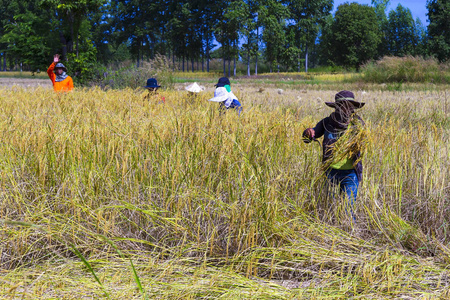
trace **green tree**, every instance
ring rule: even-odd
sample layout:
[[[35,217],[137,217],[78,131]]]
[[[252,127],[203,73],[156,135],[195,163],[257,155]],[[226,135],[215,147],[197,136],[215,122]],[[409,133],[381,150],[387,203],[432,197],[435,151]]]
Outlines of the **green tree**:
[[[187,48],[186,46],[188,42],[188,29],[192,22],[190,22],[191,16],[191,12],[189,3],[177,2],[173,1],[169,7],[169,19],[167,24],[168,28],[168,35],[171,41],[172,46],[174,55],[182,59],[182,71],[185,72],[185,61],[188,55]]]
[[[427,47],[428,48],[427,44],[428,44],[427,32],[426,28],[422,23],[420,19],[421,18],[416,18],[415,22],[414,35],[416,38],[416,45],[414,51],[414,55],[424,56],[424,57],[429,55]]]
[[[247,66],[247,76],[250,76],[250,65],[251,57],[255,55],[257,51],[257,47],[258,39],[256,31],[258,25],[257,20],[259,5],[260,5],[259,0],[244,0],[245,5],[243,13],[243,20],[241,30],[241,34],[246,42],[242,46],[243,52],[246,56],[245,59]]]
[[[299,71],[299,65],[304,64],[304,59],[301,59],[302,52],[300,48],[296,46],[298,43],[299,38],[297,29],[295,25],[291,25],[284,28],[285,34],[284,33],[285,39],[283,47],[283,51],[281,53],[280,61],[287,71]]]
[[[156,52],[157,45],[160,40],[160,30],[162,14],[166,12],[160,9],[162,4],[161,1],[129,0],[111,0],[111,4],[116,14],[113,21],[115,34],[114,35],[115,45],[125,44],[129,45],[131,55],[136,61],[136,66],[139,67],[144,57],[152,57]]]
[[[378,51],[378,55],[376,56],[380,57],[384,56],[389,53],[388,52],[388,46],[387,48],[388,43],[387,39],[388,33],[388,18],[386,14],[386,12],[387,8],[390,3],[390,0],[372,0],[371,2],[373,7],[374,7],[377,18],[377,24],[378,24],[381,35],[381,43],[379,44]]]
[[[416,46],[419,42],[419,38],[416,34],[415,27],[415,23],[410,10],[406,8],[399,4],[395,10],[390,11],[389,16],[387,28],[387,34],[386,38],[387,42],[387,48],[388,54],[396,56],[414,55]]]
[[[95,11],[105,4],[106,0],[42,0],[40,9],[41,7],[53,13],[52,22],[58,25],[55,27],[59,30],[60,40],[63,46],[62,53],[64,58],[67,59],[67,52],[74,52],[78,57],[81,28],[86,25],[88,15]],[[91,36],[84,36],[80,38],[83,41]],[[90,35],[90,31],[88,30],[84,32],[84,34]]]
[[[7,50],[9,56],[14,57],[22,64],[26,65],[33,71],[45,69],[49,59],[49,53],[51,53],[53,39],[51,35],[51,23],[50,25],[47,19],[37,16],[30,12],[26,12],[28,13],[16,15],[13,22],[6,25],[5,28],[7,32],[1,37],[0,42],[4,43],[8,45]]]
[[[298,49],[304,49],[305,57],[305,71],[308,72],[308,56],[310,49],[314,45],[321,27],[324,23],[326,18],[330,13],[333,6],[333,0],[289,0],[286,2],[291,12],[291,17],[294,22],[298,37]],[[297,68],[301,68],[299,64]]]
[[[334,56],[333,45],[333,34],[332,30],[334,23],[334,17],[330,14],[326,19],[323,26],[322,26],[319,38],[318,53],[318,60],[319,64],[324,65],[335,65],[333,54]]]
[[[209,71],[210,53],[211,49],[215,47],[214,40],[214,29],[218,19],[219,13],[222,9],[220,3],[220,2],[212,0],[200,0],[199,6],[201,7],[199,16],[197,22],[199,22],[201,27],[202,39],[203,43],[202,48],[203,53],[202,58],[202,71],[203,69],[203,59],[206,59],[206,68],[208,73]]]
[[[431,54],[437,57],[441,61],[446,61],[450,59],[450,1],[446,0],[427,0],[427,7],[428,11],[427,15],[429,20],[428,31],[429,46]]]
[[[377,21],[377,17],[374,8],[366,5],[362,5],[355,3],[346,3],[338,6],[335,16],[335,20],[332,27],[332,44],[333,60],[336,64],[348,67],[353,67],[359,70],[359,66],[365,62],[376,57],[378,45],[381,41],[381,36]]]
[[[10,62],[18,63],[28,69],[33,71],[46,68],[52,54],[52,49],[57,49],[59,46],[59,37],[55,31],[55,27],[51,20],[51,14],[47,11],[40,9],[39,1],[13,1],[8,3],[0,13],[1,18],[0,27],[0,52],[3,52],[4,62],[3,68],[6,69],[6,56]]]
[[[131,59],[130,49],[128,48],[129,43],[120,41],[117,39],[119,32],[117,26],[117,21],[114,16],[119,14],[117,5],[113,5],[115,2],[108,1],[106,5],[102,5],[96,13],[91,15],[89,19],[89,22],[91,26],[91,38],[97,52],[96,61],[106,65],[109,63],[116,63]]]
[[[222,1],[223,13],[219,15],[219,19],[215,28],[215,39],[221,44],[221,48],[223,63],[223,72],[224,76],[227,76],[225,62],[228,61],[228,76],[231,76],[230,62],[232,58],[236,58],[238,54],[239,38],[239,34],[242,24],[241,22],[245,19],[245,11],[242,7],[244,3],[237,0],[230,1]]]
[[[262,39],[265,45],[265,50],[264,52],[266,61],[269,63],[271,73],[273,64],[277,64],[279,71],[279,64],[282,59],[285,43],[286,45],[286,19],[289,15],[289,11],[287,7],[280,2],[275,0],[265,0],[261,1],[261,5],[259,10],[261,23],[264,29],[262,36]]]

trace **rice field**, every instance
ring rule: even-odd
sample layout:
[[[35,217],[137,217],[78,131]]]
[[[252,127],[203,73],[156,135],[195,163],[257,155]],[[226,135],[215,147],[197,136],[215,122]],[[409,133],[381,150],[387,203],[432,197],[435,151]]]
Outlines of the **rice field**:
[[[0,177],[0,298],[15,299],[331,299],[449,299],[450,293],[450,102],[447,90],[415,91],[363,91],[355,84],[341,87],[352,90],[367,105],[359,112],[365,123],[364,177],[355,206],[356,221],[352,222],[341,199],[327,197],[320,160],[321,150],[319,143],[304,144],[302,140],[302,131],[332,112],[323,101],[331,101],[338,90],[290,89],[262,88],[241,83],[231,87],[245,108],[240,116],[231,111],[220,115],[217,103],[207,102],[213,93],[212,86],[197,97],[189,97],[184,90],[160,91],[166,102],[142,100],[145,94],[142,90],[77,89],[69,94],[56,94],[49,88],[26,89],[18,87],[0,89]]]

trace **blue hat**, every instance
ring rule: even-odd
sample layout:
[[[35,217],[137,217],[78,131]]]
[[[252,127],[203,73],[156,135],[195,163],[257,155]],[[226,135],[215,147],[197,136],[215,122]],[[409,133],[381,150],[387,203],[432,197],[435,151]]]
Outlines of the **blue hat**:
[[[224,87],[226,85],[230,85],[230,82],[228,78],[226,77],[221,77],[220,79],[219,77],[218,83],[214,86],[219,87]]]
[[[154,78],[149,78],[147,81],[147,86],[146,84],[145,88],[158,88],[162,86],[158,85],[157,80]]]

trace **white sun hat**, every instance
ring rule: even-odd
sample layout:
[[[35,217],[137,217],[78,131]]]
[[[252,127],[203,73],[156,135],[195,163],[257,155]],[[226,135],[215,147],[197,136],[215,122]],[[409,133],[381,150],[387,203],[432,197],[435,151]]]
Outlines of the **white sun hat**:
[[[218,102],[224,102],[225,107],[227,107],[227,108],[232,104],[233,100],[238,100],[236,96],[235,96],[233,92],[228,92],[225,87],[217,87],[214,93],[214,98],[209,99],[209,101]]]
[[[230,96],[228,92],[225,87],[219,87],[215,89],[214,94],[214,98],[209,99],[209,101],[218,102],[222,102],[228,99]]]
[[[197,93],[198,93],[204,90],[206,88],[202,86],[200,86],[195,82],[185,87],[186,90],[190,92]]]

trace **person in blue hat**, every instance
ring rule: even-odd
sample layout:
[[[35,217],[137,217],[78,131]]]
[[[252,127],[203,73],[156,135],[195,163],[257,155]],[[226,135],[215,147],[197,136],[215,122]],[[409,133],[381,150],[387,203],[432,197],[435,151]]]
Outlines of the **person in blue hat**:
[[[231,90],[230,85],[230,80],[226,77],[221,77],[215,85],[216,87],[213,98],[208,100],[214,102],[219,102],[221,111],[224,111],[230,109],[235,109],[240,116],[242,110],[242,106],[240,102],[239,102],[237,98]]]
[[[149,100],[153,98],[160,98],[158,99],[165,103],[165,97],[161,96],[158,95],[157,90],[162,86],[158,85],[157,80],[156,78],[149,78],[147,81],[147,82],[146,86],[144,86],[149,92],[144,98],[147,100]]]

